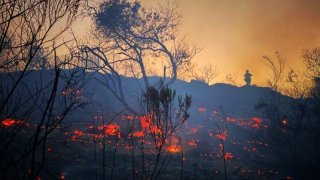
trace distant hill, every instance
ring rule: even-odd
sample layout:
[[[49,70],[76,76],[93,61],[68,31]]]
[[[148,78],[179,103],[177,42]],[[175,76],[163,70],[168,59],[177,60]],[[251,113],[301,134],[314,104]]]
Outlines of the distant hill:
[[[249,117],[256,113],[254,110],[254,106],[263,98],[267,98],[271,96],[286,100],[291,100],[291,98],[282,95],[268,88],[262,87],[250,86],[238,87],[227,84],[219,83],[210,86],[204,83],[196,81],[188,82],[177,80],[171,87],[176,90],[178,95],[183,95],[187,94],[192,95],[191,122],[197,118],[198,108],[206,108],[207,112],[213,111],[215,108],[220,107],[229,115],[234,116]],[[109,90],[97,81],[105,81],[98,73],[86,72],[86,84],[81,89],[81,95],[86,97],[90,101],[91,105],[94,104],[102,105],[107,112],[115,112],[123,110],[123,106],[113,95]],[[141,79],[123,77],[123,88],[129,103],[134,107],[139,108],[139,99],[141,99],[143,84]],[[42,70],[38,71],[29,71],[27,76],[23,79],[24,85],[21,85],[21,88],[28,86],[30,90],[35,89],[42,83],[43,84],[49,83],[53,78],[54,72],[51,70]],[[19,74],[17,73],[0,74],[2,85],[8,87],[12,86],[13,79]],[[93,110],[88,107],[80,110],[80,112],[75,114],[71,119],[83,119],[90,118],[89,111]],[[159,79],[159,77],[150,77],[149,79],[151,84],[156,83]],[[62,74],[66,76],[70,74],[69,70],[63,70]],[[63,78],[60,81],[59,88],[62,89],[64,83]]]

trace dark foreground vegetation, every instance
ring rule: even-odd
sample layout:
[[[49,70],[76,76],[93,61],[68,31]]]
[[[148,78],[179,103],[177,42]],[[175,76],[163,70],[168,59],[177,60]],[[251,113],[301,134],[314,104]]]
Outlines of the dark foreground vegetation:
[[[75,89],[71,88],[66,89],[63,81],[59,82],[57,87],[56,101],[52,107],[50,119],[46,116],[44,123],[40,126],[42,115],[46,110],[38,107],[33,110],[28,109],[28,117],[25,113],[18,117],[18,113],[31,105],[23,107],[13,115],[2,120],[1,129],[2,145],[1,172],[3,177],[14,178],[28,178],[33,146],[31,141],[39,128],[39,144],[36,149],[34,161],[34,166],[38,171],[37,176],[46,179],[64,178],[73,179],[169,179],[210,179],[214,178],[221,179],[281,179],[298,177],[311,179],[318,176],[317,145],[317,102],[315,97],[296,99],[282,95],[268,88],[252,87],[239,87],[223,84],[218,84],[210,86],[196,82],[188,83],[178,80],[173,87],[176,91],[165,87],[154,78],[148,78],[151,82],[156,84],[139,96],[130,97],[130,94],[137,94],[140,88],[135,85],[135,78],[123,78],[126,86],[127,98],[130,105],[137,106],[141,109],[141,115],[129,114],[113,95],[94,79],[100,76],[93,73],[84,73],[90,80],[82,86]],[[30,102],[28,92],[22,88],[26,86],[32,91],[37,88],[38,80],[55,78],[55,70],[28,71],[31,79],[27,79],[26,83],[18,87],[20,95],[13,94],[21,102]],[[51,97],[50,92],[39,95],[38,99],[46,99]],[[1,74],[2,80],[13,77],[15,73]],[[80,70],[62,70],[61,74],[71,74]],[[77,105],[77,109],[70,109],[68,115],[63,115],[72,104]],[[47,100],[40,107],[46,107]],[[192,99],[184,94],[192,94]],[[52,83],[47,80],[42,83]],[[192,105],[189,109],[190,101]]]

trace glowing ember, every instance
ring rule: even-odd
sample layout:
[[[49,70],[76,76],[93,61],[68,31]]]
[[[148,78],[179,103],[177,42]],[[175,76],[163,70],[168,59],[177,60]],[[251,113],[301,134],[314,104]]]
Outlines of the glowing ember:
[[[261,124],[263,122],[260,118],[256,117],[254,117],[251,119],[254,123]]]
[[[192,147],[197,147],[197,142],[196,144],[195,140],[191,139],[193,140],[188,141],[188,145]]]
[[[220,143],[219,145],[219,149],[217,153],[217,157],[219,158],[222,157],[223,153],[223,144]]]
[[[260,126],[260,124],[252,124],[252,127],[255,128],[259,128]]]
[[[13,119],[6,119],[2,121],[2,125],[7,126],[5,127],[9,127],[15,125],[16,121]]]
[[[227,160],[232,159],[234,157],[231,153],[227,152],[226,154],[225,152],[224,158]]]
[[[173,153],[178,153],[182,151],[182,149],[180,147],[176,146],[169,146],[167,149],[168,152]]]
[[[122,118],[125,119],[130,120],[134,120],[134,116],[132,115],[123,115]]]
[[[156,126],[151,126],[150,128],[150,132],[154,133],[155,134],[162,134],[162,130]]]
[[[62,173],[60,176],[60,180],[65,180],[65,173]]]
[[[197,128],[192,128],[191,130],[191,134],[196,134],[198,130]]]
[[[2,125],[6,127],[10,127],[15,125],[23,123],[22,122],[22,121],[9,118],[6,119],[2,121]]]
[[[206,112],[206,108],[204,107],[199,107],[198,110],[198,112],[202,113]]]
[[[80,138],[79,137],[84,135],[84,132],[83,132],[79,130],[75,130],[71,133],[73,133],[73,137],[72,135],[71,140],[75,141],[78,139],[76,138]]]
[[[256,128],[260,128],[262,124],[263,121],[259,118],[258,117],[254,117],[250,119],[253,121],[253,124],[251,124],[251,127]]]
[[[120,126],[115,124],[110,124],[106,126],[105,129],[105,134],[112,136],[114,136],[118,134],[119,135],[120,130]]]
[[[144,132],[142,131],[136,131],[138,132],[134,132],[133,135],[135,137],[139,137],[137,138],[142,137],[144,136]]]
[[[217,138],[222,140],[226,140],[227,136],[227,131],[226,130],[222,133],[220,133],[216,135]]]
[[[281,122],[283,126],[289,125],[288,124],[288,123],[287,119],[283,119]]]
[[[235,118],[227,117],[227,122],[236,122],[236,119]]]
[[[61,96],[76,95],[77,96],[81,95],[81,91],[76,89],[64,89],[66,90],[62,90],[60,93]]]
[[[100,126],[99,125],[97,129],[100,131],[106,128],[104,127],[106,126],[101,125]]]
[[[74,130],[73,133],[75,136],[81,136],[85,134],[83,132],[78,130]]]
[[[151,117],[148,115],[140,117],[140,120],[141,126],[144,130],[145,129],[149,127],[151,123]]]

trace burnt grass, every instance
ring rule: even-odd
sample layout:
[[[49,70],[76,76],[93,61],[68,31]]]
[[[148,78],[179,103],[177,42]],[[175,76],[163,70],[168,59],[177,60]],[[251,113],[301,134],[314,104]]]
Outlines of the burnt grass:
[[[315,135],[318,131],[317,127],[310,124],[319,117],[314,114],[314,105],[310,99],[295,99],[285,96],[268,88],[252,86],[248,87],[237,87],[225,84],[217,84],[209,86],[200,82],[186,82],[177,80],[172,88],[176,90],[178,95],[192,94],[192,105],[190,111],[190,118],[184,126],[173,136],[180,137],[179,145],[181,149],[177,152],[171,153],[163,149],[163,153],[168,154],[168,158],[158,178],[159,179],[225,179],[224,158],[227,152],[230,156],[225,161],[227,179],[314,179],[319,176],[318,158],[319,154],[317,147],[318,142]],[[124,109],[124,108],[109,91],[93,79],[101,77],[93,73],[88,73],[89,81],[81,90],[80,97],[90,100],[89,104],[70,113],[55,131],[47,137],[47,144],[45,151],[46,163],[39,176],[43,179],[57,179],[62,176],[68,179],[112,179],[125,179],[142,179],[149,176],[156,156],[149,150],[153,148],[151,139],[144,156],[146,169],[143,173],[139,142],[140,138],[133,136],[134,157],[128,147],[131,141],[127,120],[122,117],[129,114],[121,114],[114,118],[110,118]],[[16,140],[13,154],[21,154],[24,150],[24,145],[29,146],[29,140],[41,113],[36,111],[31,117],[30,125],[23,127]],[[117,135],[106,135],[105,140],[105,148],[103,148],[103,140],[101,136],[94,139],[94,135],[101,135],[101,130],[92,131],[92,126],[96,129],[102,125],[102,119],[95,119],[99,114],[95,104],[101,105],[104,109],[105,123],[119,124],[121,136],[117,143]],[[137,100],[141,94],[141,90],[136,84],[137,79],[129,78],[123,78],[124,86],[129,104],[138,108]],[[31,73],[25,81],[31,92],[38,75],[36,71]],[[308,116],[301,118],[298,113],[301,103],[305,105]],[[223,141],[225,153],[221,152],[221,139],[218,135],[225,132],[226,136]],[[42,79],[52,79],[50,71],[42,71]],[[159,77],[150,77],[150,83],[156,83]],[[136,132],[140,117],[134,117]],[[280,120],[269,114],[280,114]],[[38,159],[43,153],[43,149],[39,148]],[[282,103],[270,105],[274,99]],[[3,82],[11,83],[5,80],[6,76],[2,74]],[[2,128],[3,132],[10,131],[10,128]],[[59,87],[59,93],[63,87],[62,81]],[[302,124],[301,128],[296,126],[298,122]],[[259,111],[258,107],[262,107],[264,111]],[[60,104],[55,105],[58,109]],[[79,135],[75,131],[81,132]],[[284,119],[287,123],[283,124]]]

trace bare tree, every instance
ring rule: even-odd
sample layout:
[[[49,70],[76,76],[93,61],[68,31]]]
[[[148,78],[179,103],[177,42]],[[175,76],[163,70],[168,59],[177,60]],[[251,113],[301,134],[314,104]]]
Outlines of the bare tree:
[[[19,74],[14,81],[15,82],[8,95],[0,105],[0,114],[1,114],[8,101],[11,97],[17,86],[21,81],[35,58],[40,48],[44,48],[46,46],[52,46],[57,38],[70,27],[71,23],[75,20],[77,14],[77,10],[79,6],[79,0],[66,1],[60,0],[56,1],[52,0],[43,0],[33,1],[21,0],[9,1],[3,0],[0,4],[1,10],[4,10],[0,15],[0,32],[1,36],[0,43],[0,71],[5,72],[15,70],[19,70]],[[60,28],[60,31],[54,31],[54,28]],[[52,54],[53,50],[50,50],[47,55]],[[58,23],[65,20],[65,23],[60,24]],[[60,46],[54,46],[55,48]]]
[[[79,80],[75,80],[75,75],[76,71],[71,71],[67,77],[61,69],[61,65],[75,57],[58,58],[56,52],[65,42],[58,43],[58,39],[70,26],[77,16],[80,0],[72,0],[68,1],[60,0],[1,0],[0,5],[0,69],[1,89],[0,104],[1,136],[0,157],[1,161],[0,172],[2,178],[13,179],[35,179],[40,174],[47,163],[47,155],[46,147],[53,142],[47,138],[60,126],[62,121],[69,112],[80,106],[84,105],[75,93]],[[50,77],[47,73],[29,71],[32,69],[39,69],[43,67],[50,67]],[[61,84],[65,85],[66,91],[62,91]],[[37,77],[31,80],[36,73]],[[66,92],[63,96],[60,91]],[[58,101],[61,105],[57,108]]]
[[[102,76],[106,76],[104,84],[130,112],[136,113],[136,110],[129,106],[123,93],[122,81],[121,76],[123,73],[122,64],[128,64],[133,67],[132,74],[139,75],[143,79],[144,89],[150,86],[148,78],[148,69],[154,69],[161,64],[165,65],[163,79],[167,85],[171,84],[176,80],[178,69],[187,64],[198,51],[197,47],[186,44],[185,37],[178,38],[178,28],[181,23],[181,15],[179,14],[177,5],[171,3],[151,9],[143,8],[138,1],[131,2],[124,0],[111,0],[101,3],[97,9],[90,8],[92,17],[95,23],[95,31],[93,31],[93,36],[96,37],[94,41],[91,41],[91,45],[83,45],[79,46],[79,54],[84,61],[89,61],[95,66],[89,67],[101,73]],[[90,54],[97,57],[98,61],[89,58]],[[151,60],[153,63],[149,63]]]
[[[170,148],[175,151],[175,150],[180,148],[180,144],[175,144],[172,142],[174,137],[179,133],[179,131],[188,119],[189,117],[188,109],[190,108],[191,104],[191,96],[187,95],[184,97],[178,96],[178,105],[175,109],[174,105],[175,95],[175,91],[164,85],[161,80],[157,85],[149,87],[143,95],[143,101],[141,102],[141,106],[142,110],[145,115],[144,121],[141,125],[143,129],[149,137],[144,138],[151,138],[153,143],[153,147],[155,154],[155,160],[153,161],[153,165],[151,169],[150,179],[158,179],[159,175],[163,171],[167,161],[170,152]]]
[[[262,56],[262,61],[268,68],[271,71],[269,75],[270,76],[268,80],[267,81],[267,85],[273,89],[274,90],[278,90],[279,87],[283,82],[285,67],[285,60],[282,56],[281,57],[279,52],[275,52],[275,59],[272,58],[268,56]]]
[[[320,77],[320,49],[319,47],[315,47],[317,48],[305,49],[303,50],[302,57],[306,65],[308,70],[308,74],[313,78]]]
[[[212,80],[216,78],[218,75],[218,71],[216,66],[212,66],[211,64],[209,65],[205,65],[201,67],[201,68],[197,70],[198,69],[193,70],[192,75],[195,80],[203,81],[204,82],[207,84],[213,83],[212,82]]]
[[[313,85],[312,81],[308,76],[306,73],[296,72],[295,70],[291,69],[288,73],[285,79],[284,83],[285,85],[282,91],[282,93],[291,97],[298,98],[304,98],[309,97],[312,89],[312,85]]]
[[[227,82],[235,86],[237,85],[238,74],[236,73],[232,74],[227,74],[225,78]]]

